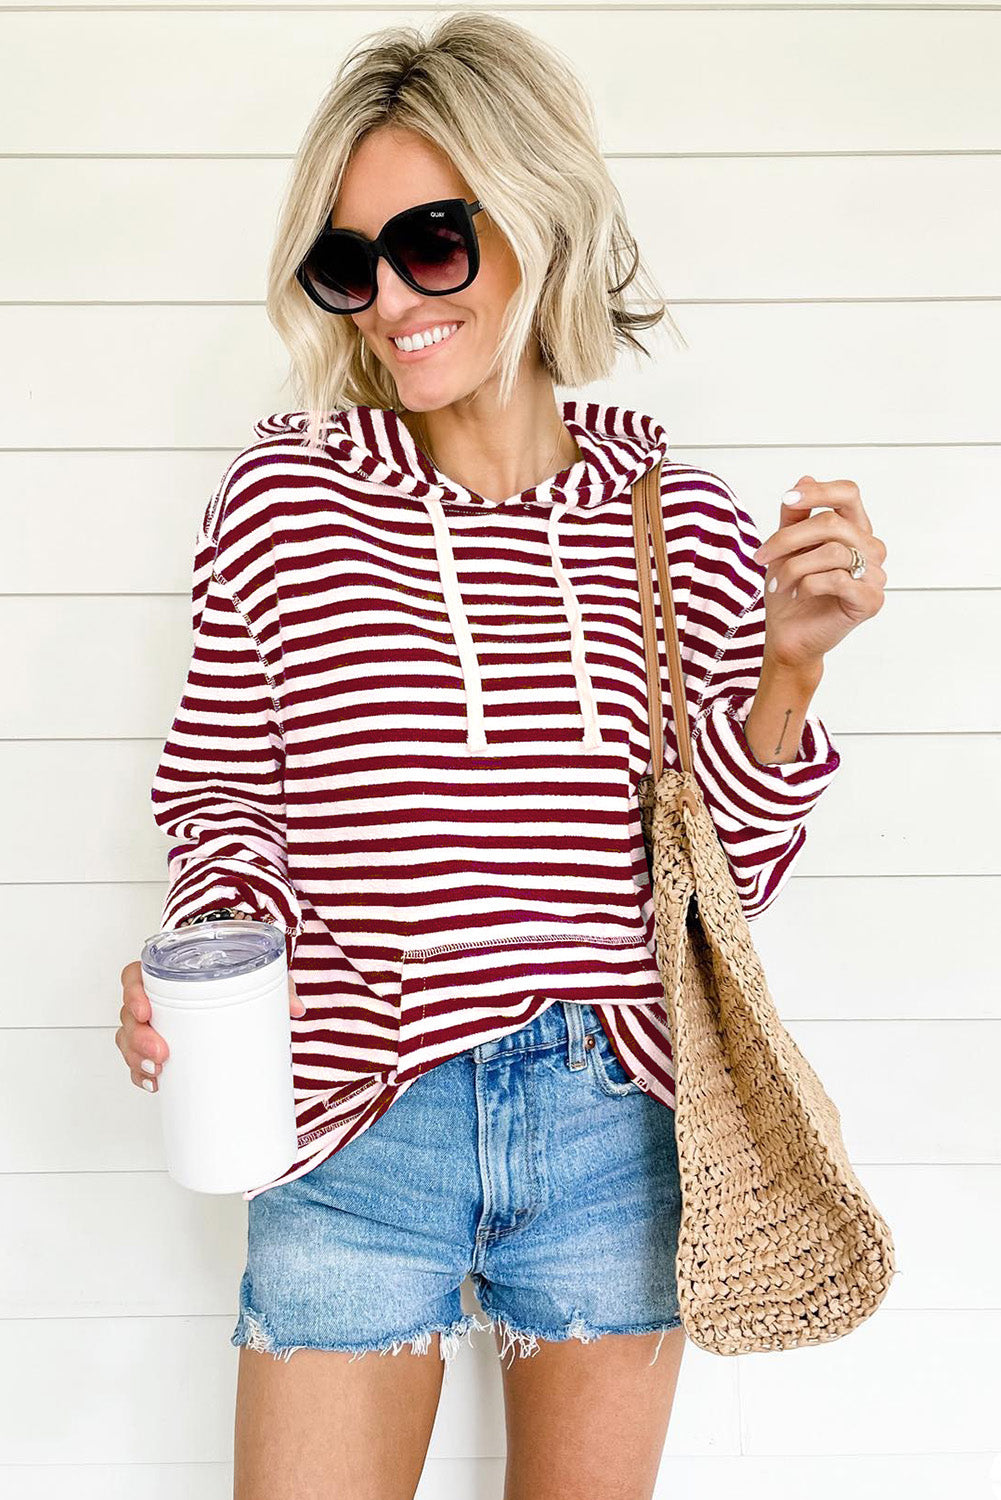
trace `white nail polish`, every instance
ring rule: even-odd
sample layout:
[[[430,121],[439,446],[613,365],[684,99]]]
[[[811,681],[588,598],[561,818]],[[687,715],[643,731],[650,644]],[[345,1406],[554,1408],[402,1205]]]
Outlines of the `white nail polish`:
[[[777,588],[777,577],[773,576],[769,581],[767,587],[769,592],[774,592]]]
[[[143,1088],[149,1091],[155,1091],[155,1086],[151,1079],[143,1079],[142,1084]]]
[[[147,1058],[141,1059],[141,1066],[142,1070],[150,1074],[155,1073],[156,1065],[154,1061]]]
[[[783,502],[790,503],[797,503],[801,498],[801,492],[794,489],[784,493],[781,498]]]

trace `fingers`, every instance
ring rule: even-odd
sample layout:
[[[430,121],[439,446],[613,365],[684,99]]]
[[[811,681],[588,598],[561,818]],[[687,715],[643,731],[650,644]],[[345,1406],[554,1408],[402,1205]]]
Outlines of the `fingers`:
[[[139,1025],[133,1022],[131,1028],[127,1024],[116,1033],[116,1042],[129,1068],[133,1084],[142,1086],[150,1092],[156,1091],[160,1074],[169,1054],[165,1039],[150,1026]]]
[[[136,962],[122,970],[123,1000],[120,1015],[121,1024],[115,1035],[115,1041],[129,1068],[133,1084],[144,1087],[148,1092],[156,1092],[158,1085],[157,1080],[169,1055],[169,1049],[165,1040],[149,1023],[152,1011],[150,1002],[141,982],[141,964]]]
[[[830,508],[862,531],[871,534],[872,528],[868,516],[863,506],[858,485],[850,480],[819,481],[806,474],[782,498],[784,507],[792,514],[808,514],[812,508],[823,506]],[[793,491],[799,491],[799,499],[793,499]]]
[[[807,518],[790,521],[775,532],[758,547],[753,555],[756,560],[767,563],[777,558],[805,547],[813,546],[822,541],[837,540],[856,545],[862,540],[862,534],[848,522],[831,510]]]
[[[844,601],[859,618],[870,618],[879,612],[886,600],[882,587],[869,579],[869,569],[862,580],[853,580],[845,570],[831,569],[826,571],[807,574],[795,588],[798,597],[834,596]]]
[[[761,544],[752,555],[757,562],[767,565],[796,552],[829,541],[837,541],[848,547],[855,546],[870,564],[881,565],[886,560],[887,550],[885,543],[869,530],[862,529],[838,511],[827,509],[802,519],[795,519],[796,511],[790,512],[791,518]]]
[[[306,1008],[304,1004],[297,995],[294,980],[290,973],[288,977],[289,1003],[290,1015],[296,1018],[300,1018],[306,1014]]]
[[[151,1005],[142,983],[140,962],[136,961],[125,968],[122,972],[123,1002],[123,1011],[128,1010],[138,1022],[148,1022],[151,1017]]]
[[[784,557],[770,568],[766,588],[768,592],[789,591],[791,595],[805,579],[813,574],[839,570],[847,573],[854,561],[850,544],[840,540],[830,542]],[[885,585],[886,575],[881,566],[867,558],[867,567],[861,580],[849,580],[854,584]]]

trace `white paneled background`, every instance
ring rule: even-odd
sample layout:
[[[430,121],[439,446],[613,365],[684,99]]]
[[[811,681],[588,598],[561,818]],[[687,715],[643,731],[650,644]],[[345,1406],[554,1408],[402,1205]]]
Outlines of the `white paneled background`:
[[[691,347],[658,336],[650,362],[627,361],[595,394],[657,413],[681,456],[725,475],[767,536],[778,522],[778,495],[802,474],[854,478],[889,553],[887,605],[831,655],[816,701],[842,748],[843,771],[815,813],[797,873],[755,931],[783,1017],[839,1103],[852,1160],[895,1232],[900,1270],[880,1311],[851,1336],[824,1347],[730,1360],[687,1347],[658,1489],[663,1500],[834,1500],[997,1500],[1001,1495],[1001,993],[997,980],[1001,435],[1001,14],[996,6],[567,4],[506,11],[562,48],[595,95],[606,153],[648,260]],[[336,63],[356,37],[395,20],[431,21],[430,6],[82,4],[6,7],[0,18],[0,506],[0,630],[8,674],[0,731],[2,933],[11,977],[0,998],[0,1492],[14,1500],[223,1500],[230,1492],[237,1351],[229,1344],[245,1244],[246,1204],[180,1190],[163,1172],[156,1099],[132,1086],[115,1045],[122,969],[157,923],[167,848],[151,819],[149,787],[190,651],[188,591],[194,528],[212,486],[259,416],[289,405],[285,354],[262,309],[264,269],[277,204],[299,136]],[[419,1500],[501,1500],[505,1445],[499,1371],[491,1335],[479,1334],[447,1379]]]

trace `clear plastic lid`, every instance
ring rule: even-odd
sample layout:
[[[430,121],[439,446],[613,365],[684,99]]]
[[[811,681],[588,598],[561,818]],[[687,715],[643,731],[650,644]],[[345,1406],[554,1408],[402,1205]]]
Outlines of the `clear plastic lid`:
[[[270,924],[250,920],[228,919],[165,930],[157,933],[144,944],[141,954],[141,965],[149,974],[164,980],[214,980],[234,978],[266,967],[285,953],[285,936],[278,928]]]

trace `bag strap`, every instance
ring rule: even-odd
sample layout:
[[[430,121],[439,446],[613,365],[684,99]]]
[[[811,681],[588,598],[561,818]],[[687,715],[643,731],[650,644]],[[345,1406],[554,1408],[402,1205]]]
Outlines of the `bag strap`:
[[[692,771],[692,749],[679,641],[669,571],[660,488],[661,461],[637,479],[632,488],[634,538],[643,624],[653,776],[656,782],[663,773],[663,713],[660,665],[649,551],[649,533],[652,529],[659,590],[663,613],[670,682],[671,700],[680,766],[686,772]]]

